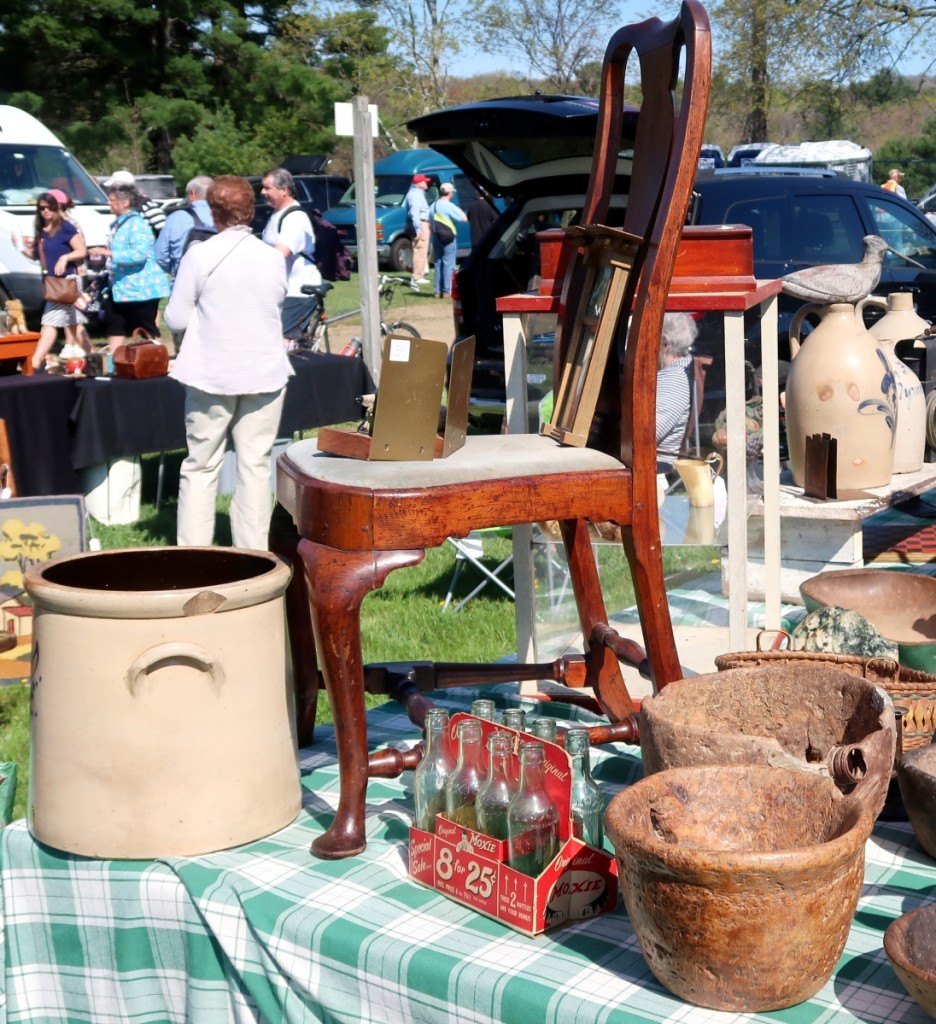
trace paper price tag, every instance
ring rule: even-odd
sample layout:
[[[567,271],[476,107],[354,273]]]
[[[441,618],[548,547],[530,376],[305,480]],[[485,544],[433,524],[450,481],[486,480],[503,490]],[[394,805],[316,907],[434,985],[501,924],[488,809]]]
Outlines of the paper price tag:
[[[411,347],[409,338],[395,337],[390,340],[389,355],[390,362],[409,362]]]

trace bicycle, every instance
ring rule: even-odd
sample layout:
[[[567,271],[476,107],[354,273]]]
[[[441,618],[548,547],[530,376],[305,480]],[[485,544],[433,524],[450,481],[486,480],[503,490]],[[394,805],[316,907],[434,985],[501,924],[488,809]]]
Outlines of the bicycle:
[[[302,287],[302,292],[314,300],[306,323],[297,340],[297,349],[305,351],[331,353],[328,330],[331,325],[361,314],[361,307],[329,317],[325,307],[325,297],[334,285],[324,281],[321,285],[307,285]],[[383,275],[378,280],[378,292],[381,311],[380,330],[382,337],[392,334],[405,334],[415,338],[421,337],[417,329],[407,322],[400,320],[388,323],[383,319],[392,304],[397,286],[410,284],[410,279]]]

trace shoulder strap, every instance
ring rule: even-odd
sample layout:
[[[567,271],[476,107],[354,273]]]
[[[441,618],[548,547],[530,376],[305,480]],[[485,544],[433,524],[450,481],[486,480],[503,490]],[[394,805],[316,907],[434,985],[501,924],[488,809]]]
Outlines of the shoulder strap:
[[[250,237],[250,232],[244,234],[224,254],[209,271],[205,276],[195,300],[196,306],[207,281],[210,277],[235,249],[248,237]]]
[[[293,205],[284,211],[279,215],[279,219],[277,223],[277,233],[281,230],[283,221],[292,213],[297,212],[303,212],[301,206]]]
[[[194,219],[194,226],[198,227],[202,227],[206,226],[204,221],[202,220],[194,206],[190,204],[185,204],[179,208],[179,212],[183,211],[189,214]]]

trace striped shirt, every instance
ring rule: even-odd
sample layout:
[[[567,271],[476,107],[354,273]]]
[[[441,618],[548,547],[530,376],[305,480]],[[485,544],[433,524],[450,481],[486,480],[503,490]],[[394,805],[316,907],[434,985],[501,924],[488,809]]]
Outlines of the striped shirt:
[[[656,434],[659,463],[669,466],[680,450],[684,439],[690,411],[690,391],[689,376],[692,366],[691,355],[678,358],[658,371],[657,379]]]

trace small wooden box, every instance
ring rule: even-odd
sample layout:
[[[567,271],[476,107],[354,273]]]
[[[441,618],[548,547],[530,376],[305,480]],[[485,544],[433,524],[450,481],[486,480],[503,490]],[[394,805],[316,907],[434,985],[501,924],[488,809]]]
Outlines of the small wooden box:
[[[681,243],[677,255],[670,293],[750,291],[756,286],[753,268],[753,230],[748,225],[708,225],[686,226],[683,230]]]

